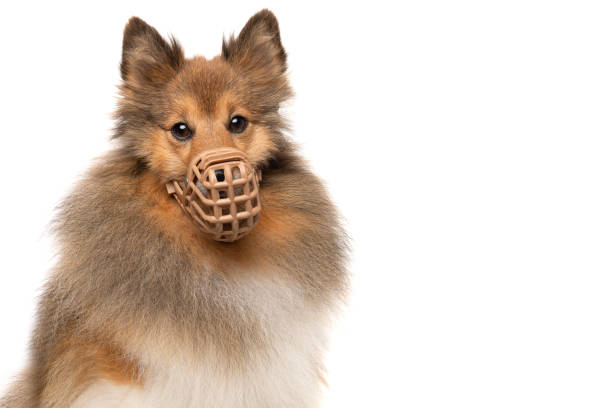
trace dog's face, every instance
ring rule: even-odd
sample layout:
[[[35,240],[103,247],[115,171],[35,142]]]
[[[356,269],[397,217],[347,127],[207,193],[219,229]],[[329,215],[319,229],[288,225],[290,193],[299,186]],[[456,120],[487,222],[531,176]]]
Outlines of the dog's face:
[[[233,147],[242,150],[254,166],[261,166],[275,154],[285,143],[282,133],[284,123],[279,111],[280,104],[292,95],[286,76],[286,55],[281,43],[277,20],[271,12],[263,10],[249,20],[237,38],[232,37],[223,43],[222,54],[210,60],[200,57],[186,59],[181,48],[175,40],[165,41],[156,30],[137,18],[132,18],[125,28],[123,44],[121,97],[117,115],[118,123],[117,136],[129,152],[143,161],[164,182],[185,176],[189,164],[195,156],[210,148]]]

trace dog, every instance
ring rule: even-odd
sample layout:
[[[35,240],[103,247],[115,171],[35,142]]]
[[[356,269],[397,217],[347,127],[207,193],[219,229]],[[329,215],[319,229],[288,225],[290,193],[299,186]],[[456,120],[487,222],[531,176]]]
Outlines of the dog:
[[[58,243],[59,256],[41,295],[28,364],[0,403],[3,408],[194,407],[317,407],[324,388],[323,359],[330,322],[341,307],[348,293],[347,240],[337,211],[320,179],[312,173],[287,135],[288,125],[278,109],[293,95],[287,76],[287,59],[275,14],[265,9],[252,16],[238,35],[223,40],[221,54],[209,60],[199,55],[189,60],[174,37],[167,40],[137,16],[130,19],[124,30],[119,93],[113,149],[96,161],[58,208],[52,228]],[[233,242],[219,242],[211,237],[166,187],[172,180],[185,180],[198,155],[221,147],[239,151],[258,175],[260,210],[250,232]]]

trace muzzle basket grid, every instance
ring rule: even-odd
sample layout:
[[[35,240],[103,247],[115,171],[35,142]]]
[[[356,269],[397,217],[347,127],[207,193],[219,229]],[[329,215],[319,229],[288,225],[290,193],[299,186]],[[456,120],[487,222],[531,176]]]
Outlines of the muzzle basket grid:
[[[243,153],[235,148],[220,148],[205,152],[194,160],[189,169],[185,182],[173,181],[167,184],[168,193],[174,196],[185,212],[189,214],[200,228],[204,232],[217,241],[232,242],[240,238],[250,231],[257,223],[261,207],[258,188],[259,178]]]

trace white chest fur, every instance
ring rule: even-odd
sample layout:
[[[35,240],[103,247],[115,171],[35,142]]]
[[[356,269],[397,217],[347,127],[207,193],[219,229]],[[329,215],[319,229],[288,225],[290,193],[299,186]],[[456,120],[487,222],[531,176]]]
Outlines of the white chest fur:
[[[256,370],[242,377],[224,378],[206,370],[194,372],[177,365],[162,373],[157,373],[146,381],[143,387],[119,385],[106,381],[101,381],[88,388],[73,404],[71,408],[109,408],[113,407],[130,408],[166,408],[170,407],[193,408],[216,407],[240,408],[287,407],[317,407],[320,391],[320,385],[313,369],[305,368],[311,363],[307,361],[290,361],[294,370],[289,370],[285,367],[271,367],[267,370]]]
[[[241,293],[237,294],[246,307],[257,313],[269,334],[270,344],[265,345],[267,352],[260,357],[250,358],[248,365],[231,372],[218,368],[227,364],[212,352],[196,357],[183,353],[180,346],[168,351],[168,344],[160,345],[153,340],[130,347],[143,363],[143,385],[139,387],[120,385],[106,381],[99,381],[88,388],[73,404],[71,408],[145,407],[150,408],[174,407],[189,408],[219,407],[230,408],[295,407],[305,408],[317,406],[322,386],[319,375],[320,359],[325,341],[323,328],[325,324],[319,313],[308,310],[298,295],[287,287],[278,283],[252,281],[246,285],[241,285]]]

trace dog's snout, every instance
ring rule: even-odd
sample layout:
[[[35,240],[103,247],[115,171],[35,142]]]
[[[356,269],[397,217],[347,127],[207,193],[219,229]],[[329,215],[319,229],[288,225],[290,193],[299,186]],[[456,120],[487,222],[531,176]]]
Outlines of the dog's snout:
[[[206,234],[217,241],[232,242],[242,237],[254,228],[258,221],[261,205],[259,197],[259,178],[243,152],[234,148],[215,148],[201,153],[192,159],[185,182],[181,185],[175,179],[167,185],[168,193],[174,196],[179,204],[201,229]]]

